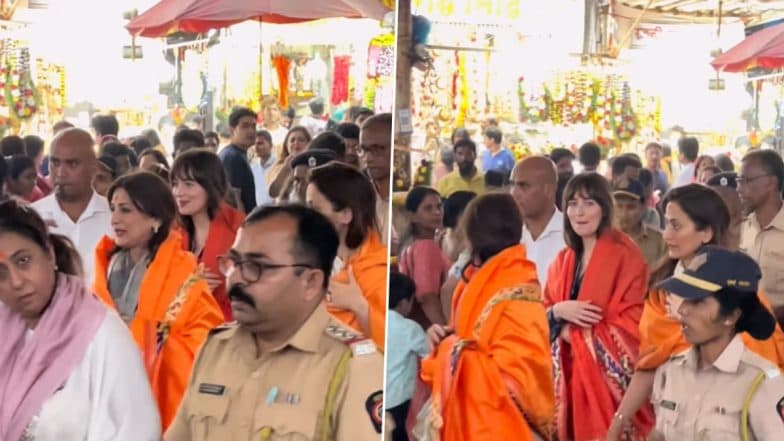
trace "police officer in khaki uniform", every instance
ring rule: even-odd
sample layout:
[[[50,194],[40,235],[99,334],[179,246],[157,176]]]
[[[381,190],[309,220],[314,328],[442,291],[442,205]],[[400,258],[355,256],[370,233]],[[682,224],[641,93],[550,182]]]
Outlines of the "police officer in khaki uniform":
[[[772,315],[759,301],[756,293],[761,275],[760,267],[746,254],[709,245],[685,265],[685,271],[662,282],[660,287],[684,299],[678,310],[685,339],[694,347],[674,357],[656,370],[652,398],[656,414],[656,429],[649,439],[673,441],[701,440],[710,441],[739,440],[784,441],[784,378],[776,366],[746,349],[738,333],[746,331],[756,339],[765,340],[773,333],[775,321]]]
[[[330,222],[320,214],[305,206],[263,206],[248,216],[230,252],[220,260],[221,271],[226,275],[236,323],[214,330],[198,355],[188,389],[175,420],[165,435],[165,441],[240,441],[311,440],[368,441],[381,439],[383,362],[372,341],[348,330],[331,318],[322,304],[338,245],[338,237]]]

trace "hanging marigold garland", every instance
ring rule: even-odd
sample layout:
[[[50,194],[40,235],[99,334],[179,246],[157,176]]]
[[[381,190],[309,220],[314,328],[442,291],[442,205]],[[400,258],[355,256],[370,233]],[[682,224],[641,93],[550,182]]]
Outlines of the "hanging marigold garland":
[[[466,67],[465,57],[459,56],[458,70],[459,82],[459,106],[456,121],[456,127],[465,127],[469,106],[469,98],[468,81]]]

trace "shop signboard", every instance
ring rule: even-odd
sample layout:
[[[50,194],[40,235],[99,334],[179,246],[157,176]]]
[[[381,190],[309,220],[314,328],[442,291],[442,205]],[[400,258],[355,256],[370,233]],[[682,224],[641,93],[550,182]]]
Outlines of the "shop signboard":
[[[448,19],[464,23],[508,23],[516,21],[521,17],[521,0],[413,0],[414,13],[437,19]]]

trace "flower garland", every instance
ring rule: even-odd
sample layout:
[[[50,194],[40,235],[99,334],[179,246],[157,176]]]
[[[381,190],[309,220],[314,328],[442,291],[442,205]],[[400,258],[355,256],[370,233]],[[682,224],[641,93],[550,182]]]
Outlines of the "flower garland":
[[[548,113],[547,101],[544,94],[536,95],[527,93],[524,84],[524,77],[520,77],[518,81],[519,114],[521,122],[536,123],[546,120]]]
[[[622,141],[628,141],[637,133],[637,127],[636,116],[632,108],[631,89],[628,82],[624,82],[621,93],[621,97],[616,114],[617,117],[615,131],[617,138]]]
[[[459,56],[458,70],[459,82],[459,93],[460,101],[455,126],[458,127],[465,127],[469,105],[469,97],[468,82],[465,57],[463,56]]]
[[[10,93],[13,103],[13,107],[17,117],[24,119],[32,117],[37,109],[35,91],[30,66],[30,56],[28,48],[20,48],[18,56],[17,65],[10,70]]]

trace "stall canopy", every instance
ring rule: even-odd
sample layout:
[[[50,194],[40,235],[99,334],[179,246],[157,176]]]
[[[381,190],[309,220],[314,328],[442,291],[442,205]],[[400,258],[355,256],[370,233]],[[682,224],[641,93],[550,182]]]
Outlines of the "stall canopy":
[[[163,0],[131,21],[125,28],[134,36],[161,37],[177,32],[201,33],[213,29],[224,28],[243,21],[252,20],[274,23],[293,23],[333,17],[382,19],[388,11],[380,0],[242,0]]]
[[[717,71],[732,72],[743,72],[752,68],[776,69],[784,66],[784,23],[757,31],[749,36],[740,43],[715,59],[710,63]]]

